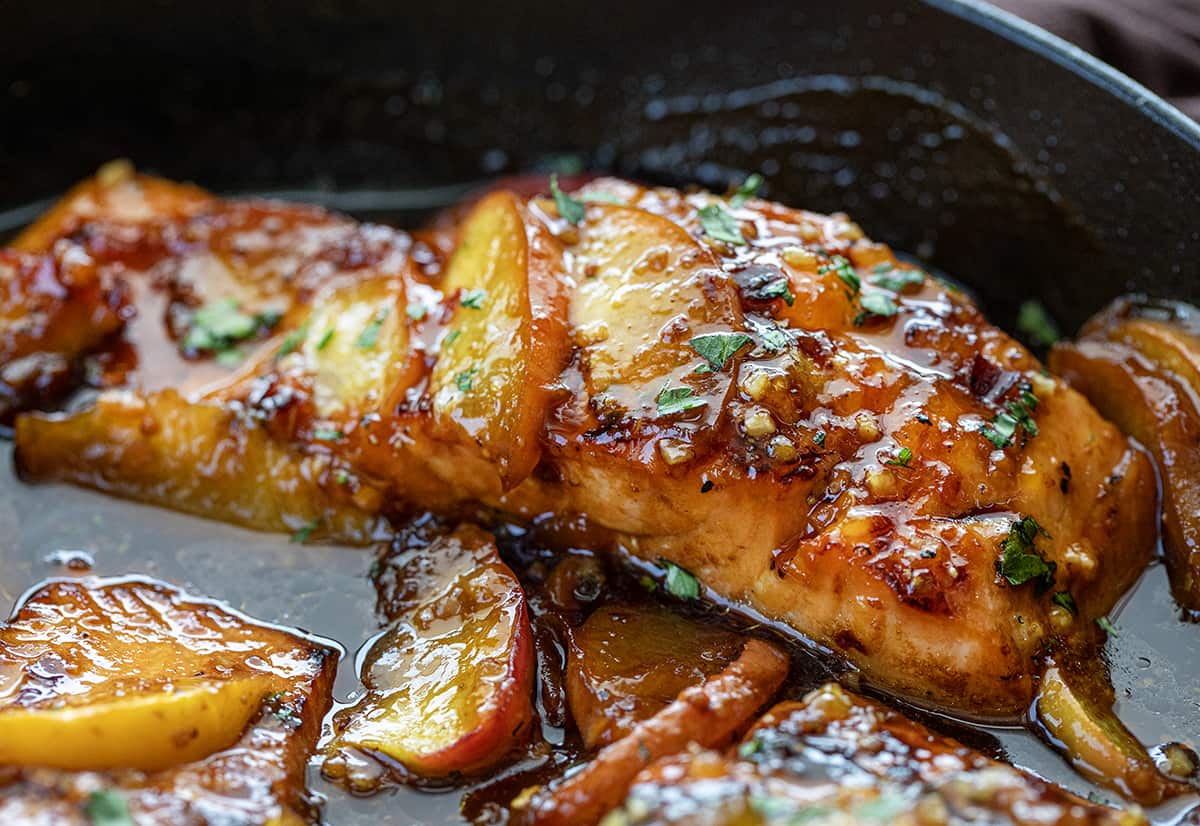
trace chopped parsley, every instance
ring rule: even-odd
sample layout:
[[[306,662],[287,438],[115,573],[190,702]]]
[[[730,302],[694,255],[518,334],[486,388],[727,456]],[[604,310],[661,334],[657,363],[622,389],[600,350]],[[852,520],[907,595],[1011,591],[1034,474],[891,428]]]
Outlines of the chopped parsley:
[[[277,359],[285,356],[296,350],[303,341],[307,334],[307,324],[304,324],[288,333],[275,356]]]
[[[330,342],[333,338],[335,334],[335,328],[330,328],[321,337],[316,346],[316,350],[319,351],[323,350]]]
[[[443,340],[442,346],[448,346],[454,343],[461,335],[461,331],[457,330],[453,330],[446,335]]]
[[[749,299],[761,301],[768,301],[781,297],[789,307],[794,305],[795,297],[790,288],[789,280],[784,272],[772,267],[762,269],[754,274],[742,287],[744,295]]]
[[[666,573],[663,585],[665,591],[675,597],[689,600],[699,598],[699,582],[693,574],[680,566],[668,560],[663,559],[659,561],[665,569]]]
[[[294,533],[290,538],[290,542],[298,544],[302,544],[308,541],[314,532],[320,525],[321,518],[316,518],[306,524]]]
[[[486,290],[480,289],[472,289],[463,293],[460,298],[460,303],[463,307],[471,309],[482,309],[484,301],[486,297]]]
[[[740,230],[737,220],[731,215],[719,204],[710,204],[698,210],[701,225],[706,235],[716,240],[743,247],[747,243]]]
[[[896,458],[887,460],[885,464],[909,468],[913,456],[911,449],[907,447],[902,447],[898,452]]]
[[[1030,343],[1039,347],[1049,347],[1061,338],[1061,334],[1055,321],[1042,303],[1034,299],[1023,301],[1019,308],[1015,326],[1018,332]]]
[[[918,286],[924,283],[925,274],[921,270],[905,269],[900,269],[889,263],[880,263],[873,268],[873,273],[868,279],[871,284],[898,293],[911,286]]]
[[[350,480],[350,474],[345,470],[338,470],[335,477],[336,483],[341,486],[344,486],[348,484]]]
[[[1107,617],[1102,616],[1095,619],[1095,623],[1105,632],[1113,636],[1119,636],[1117,629]]]
[[[277,325],[281,317],[279,312],[269,310],[253,315],[240,311],[238,299],[224,298],[204,305],[195,311],[189,328],[181,343],[185,349],[192,352],[207,351],[218,353],[232,348],[235,343],[253,337],[261,326],[269,329]]]
[[[764,182],[763,177],[757,173],[753,173],[747,177],[734,193],[729,201],[730,205],[734,208],[741,207],[745,202],[751,198],[756,197]]]
[[[406,308],[406,313],[408,317],[414,320],[419,321],[425,318],[428,312],[427,308],[424,304],[417,302],[409,304]]]
[[[1034,546],[1037,535],[1049,536],[1033,517],[1028,516],[1011,524],[1008,536],[1002,542],[1003,555],[997,563],[997,571],[1013,586],[1020,586],[1036,579],[1035,592],[1039,596],[1053,586],[1056,564],[1045,560]]]
[[[215,355],[216,362],[220,365],[229,368],[237,367],[241,363],[245,356],[244,352],[239,348],[234,347],[218,351]]]
[[[376,311],[367,325],[360,334],[357,341],[357,346],[361,349],[368,349],[372,348],[376,345],[381,328],[388,314],[387,308],[381,308]]]
[[[343,438],[344,434],[341,430],[332,428],[316,428],[313,432],[313,438],[320,441],[337,441]]]
[[[1059,591],[1054,594],[1052,598],[1052,603],[1065,609],[1073,616],[1078,614],[1078,607],[1072,595],[1066,591]]]
[[[826,434],[824,430],[819,430],[814,434],[813,439],[814,443],[819,447],[824,447],[826,440]]]
[[[849,289],[851,299],[857,297],[861,290],[861,279],[848,260],[842,256],[835,255],[831,257],[831,263],[818,268],[818,274],[824,274],[832,271],[844,282]]]
[[[751,320],[752,325],[759,336],[762,348],[768,352],[780,352],[786,348],[788,341],[787,335],[782,328],[774,324],[759,322]]]
[[[746,345],[752,343],[752,338],[744,333],[714,333],[697,336],[689,340],[689,345],[708,362],[712,370],[720,370],[732,355]]]
[[[694,391],[688,387],[670,387],[668,382],[659,394],[656,400],[658,416],[669,416],[704,406],[708,403],[703,399],[696,397]]]
[[[898,307],[892,299],[883,293],[870,293],[862,296],[860,304],[864,312],[856,318],[856,323],[860,325],[867,316],[875,316],[885,318],[892,317],[898,313]]]
[[[583,202],[569,196],[562,191],[558,185],[557,174],[552,174],[550,181],[550,189],[560,216],[564,220],[573,225],[577,225],[585,218],[586,208]]]
[[[124,797],[115,791],[102,789],[91,792],[85,807],[85,813],[93,826],[135,826]]]
[[[473,387],[474,380],[474,376],[479,372],[479,368],[472,367],[457,374],[453,380],[458,390],[464,393],[471,391]]]
[[[580,195],[580,200],[585,203],[606,203],[621,206],[626,206],[627,204],[624,200],[608,192],[587,192]]]
[[[1031,414],[1038,404],[1038,400],[1031,390],[1026,387],[1021,390],[1019,398],[1010,401],[1007,406],[1007,411],[997,415],[988,426],[984,427],[980,432],[998,449],[1002,449],[1011,444],[1019,426],[1023,429],[1025,436],[1034,437],[1038,435],[1039,429]]]

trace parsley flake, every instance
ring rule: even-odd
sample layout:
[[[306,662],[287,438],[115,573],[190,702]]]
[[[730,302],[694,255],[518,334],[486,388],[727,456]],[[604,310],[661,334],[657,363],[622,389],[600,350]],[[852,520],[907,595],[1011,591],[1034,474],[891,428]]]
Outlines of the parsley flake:
[[[663,559],[659,561],[665,569],[666,573],[663,585],[665,591],[675,597],[690,600],[698,598],[700,589],[698,580],[691,572],[668,560]]]
[[[275,356],[276,359],[282,358],[296,350],[303,341],[307,334],[307,324],[304,324],[288,333]]]
[[[769,266],[747,268],[744,272],[745,277],[738,281],[741,291],[747,299],[759,301],[769,301],[781,297],[789,307],[794,305],[795,297],[790,288],[790,283],[786,274],[778,268]]]
[[[897,293],[902,292],[908,287],[919,286],[924,283],[925,274],[919,270],[897,268],[889,263],[880,263],[873,268],[873,273],[868,279],[871,284]]]
[[[786,348],[788,341],[787,335],[782,328],[774,324],[758,322],[751,320],[752,325],[759,336],[762,348],[768,352],[780,352]]]
[[[1033,545],[1038,535],[1049,536],[1033,517],[1028,516],[1011,524],[1008,536],[1002,542],[1003,555],[997,564],[998,571],[1012,586],[1020,586],[1034,580],[1039,580],[1035,585],[1035,594],[1040,595],[1053,586],[1056,564],[1045,560]]]
[[[706,360],[713,370],[720,370],[732,355],[746,345],[752,342],[752,338],[744,333],[714,333],[697,336],[689,340],[689,345]]]
[[[330,328],[321,337],[316,346],[316,350],[319,351],[323,350],[331,341],[335,334],[335,328]]]
[[[757,196],[760,189],[765,181],[759,173],[753,173],[746,178],[729,200],[730,205],[734,208],[739,208],[749,199]]]
[[[737,246],[743,246],[747,243],[741,232],[737,220],[731,215],[719,204],[714,203],[701,208],[698,212],[701,225],[706,235],[713,239]]]
[[[1031,299],[1022,303],[1019,308],[1015,324],[1017,331],[1029,342],[1038,347],[1050,347],[1062,337],[1057,325],[1045,306],[1037,300]]]
[[[1052,598],[1052,603],[1065,609],[1073,616],[1078,614],[1078,608],[1076,602],[1071,594],[1065,591],[1059,591],[1054,594]]]
[[[1117,629],[1107,617],[1103,616],[1096,618],[1095,622],[1100,628],[1108,634],[1114,636],[1119,636]]]
[[[319,527],[321,522],[320,518],[316,518],[306,524],[294,533],[290,538],[290,542],[298,544],[304,544],[309,540],[315,530]]]
[[[461,335],[461,331],[457,330],[453,330],[446,335],[443,340],[442,346],[448,346],[454,343]]]
[[[1018,398],[1008,402],[1007,411],[997,415],[989,426],[985,426],[980,432],[998,449],[1002,449],[1011,444],[1019,425],[1028,437],[1038,436],[1039,429],[1032,415],[1039,402],[1036,396],[1027,387],[1022,389]]]
[[[374,313],[370,321],[360,334],[357,341],[357,346],[361,349],[368,349],[372,348],[376,345],[381,328],[388,314],[387,308],[381,308]]]
[[[835,255],[831,257],[831,263],[818,268],[818,274],[824,274],[832,271],[844,282],[849,289],[851,298],[857,297],[861,290],[861,279],[848,260],[844,256]]]
[[[460,298],[460,303],[463,307],[471,309],[482,309],[484,301],[486,297],[486,290],[482,289],[472,289],[463,293]]]
[[[706,400],[696,397],[692,389],[688,387],[677,387],[673,388],[668,385],[664,386],[656,400],[658,415],[663,416],[673,415],[707,405]]]
[[[911,449],[907,447],[902,447],[898,452],[896,458],[887,460],[885,464],[909,468],[913,456]]]
[[[586,208],[583,202],[569,196],[562,191],[558,185],[557,174],[551,175],[550,184],[551,192],[560,216],[564,220],[573,225],[577,225],[585,218]]]
[[[92,826],[134,826],[134,822],[130,814],[125,798],[114,790],[95,790],[90,794],[84,812],[91,822]]]
[[[474,377],[479,371],[479,368],[472,367],[457,374],[453,380],[458,390],[464,393],[471,391],[473,387]]]
[[[314,439],[321,441],[336,441],[340,440],[344,437],[344,433],[340,429],[328,428],[315,428],[312,434]]]
[[[826,440],[826,434],[824,430],[819,430],[814,434],[813,439],[814,443],[819,447],[824,447]]]
[[[884,318],[891,317],[898,313],[898,307],[892,299],[883,293],[870,293],[862,296],[860,303],[864,313],[855,320],[860,324],[867,314]]]

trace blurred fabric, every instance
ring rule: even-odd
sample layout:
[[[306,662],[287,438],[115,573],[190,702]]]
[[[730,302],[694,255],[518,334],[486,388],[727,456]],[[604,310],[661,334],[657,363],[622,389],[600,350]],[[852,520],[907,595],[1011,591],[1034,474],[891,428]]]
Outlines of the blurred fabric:
[[[1195,119],[1200,119],[1200,0],[990,0],[995,4],[1072,42],[1163,96]]]

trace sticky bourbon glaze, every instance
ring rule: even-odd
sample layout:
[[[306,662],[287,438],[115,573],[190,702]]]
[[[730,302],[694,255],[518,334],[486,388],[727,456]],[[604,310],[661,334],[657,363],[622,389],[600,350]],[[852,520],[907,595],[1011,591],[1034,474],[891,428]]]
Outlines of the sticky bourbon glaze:
[[[751,198],[721,198],[600,179],[572,196],[512,199],[524,231],[498,235],[483,253],[462,246],[458,218],[443,220],[425,245],[391,231],[387,254],[353,257],[339,232],[322,235],[280,281],[238,275],[291,302],[262,345],[229,380],[178,402],[211,412],[187,434],[173,435],[157,421],[155,445],[105,424],[121,409],[161,400],[117,395],[74,417],[25,416],[16,427],[19,458],[27,477],[76,480],[125,495],[224,518],[248,497],[243,470],[255,467],[254,505],[236,512],[241,524],[362,539],[375,513],[409,508],[513,519],[537,526],[550,544],[613,548],[651,563],[666,559],[694,574],[710,594],[743,607],[843,656],[890,691],[982,716],[1015,716],[1030,704],[1035,658],[1051,638],[1092,627],[1145,566],[1155,536],[1154,483],[1149,462],[1075,392],[1047,374],[1029,352],[985,320],[966,296],[901,262],[843,216],[822,216]],[[470,411],[520,409],[521,448],[535,438],[537,457],[524,475],[513,473],[512,449]],[[74,233],[136,235],[145,224],[120,217],[71,219]],[[479,256],[479,286],[442,284],[458,256]],[[198,238],[185,254],[170,250],[157,266],[177,267],[180,255],[232,258],[211,239]],[[377,232],[328,216],[314,219],[369,244]],[[211,445],[181,464],[170,460],[183,437]],[[468,346],[472,366],[438,371],[451,348]],[[512,278],[528,280],[502,308],[487,303]],[[146,198],[147,211],[172,227],[184,218]],[[521,392],[552,366],[545,394]],[[569,346],[548,342],[559,326],[538,322],[557,315]],[[471,313],[495,313],[491,326],[465,324]],[[473,406],[465,400],[482,392],[491,403]],[[201,211],[238,210],[208,201]]]

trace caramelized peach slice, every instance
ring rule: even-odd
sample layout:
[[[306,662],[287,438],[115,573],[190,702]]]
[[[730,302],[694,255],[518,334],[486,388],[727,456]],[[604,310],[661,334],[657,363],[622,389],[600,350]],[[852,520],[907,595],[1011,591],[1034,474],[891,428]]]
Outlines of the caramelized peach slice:
[[[401,549],[387,561],[402,589],[387,604],[393,623],[368,653],[361,676],[367,693],[354,707],[338,714],[325,772],[356,785],[364,781],[353,773],[355,749],[395,763],[420,776],[435,777],[483,770],[499,762],[525,733],[532,718],[531,694],[533,671],[532,638],[523,591],[515,576],[500,560],[491,536],[476,527],[462,526],[426,547]]]
[[[333,537],[352,542],[368,542],[378,532],[377,501],[371,490],[337,471],[327,455],[302,456],[272,439],[262,424],[228,405],[211,402],[189,404],[172,390],[146,396],[117,392],[102,395],[93,408],[78,413],[23,415],[16,426],[17,464],[23,477],[30,480],[66,480],[114,494],[260,530],[298,532],[306,537]]]
[[[736,736],[775,693],[788,673],[788,659],[782,651],[758,639],[749,639],[734,662],[702,684],[685,689],[676,700],[653,717],[639,723],[628,735],[601,750],[591,762],[533,801],[526,812],[526,823],[542,826],[590,826],[622,802],[637,774],[654,760],[681,752],[693,743],[702,748],[722,747]]]
[[[128,768],[155,771],[204,758],[235,743],[267,699],[293,691],[314,674],[309,665],[333,658],[330,650],[286,632],[239,617],[209,603],[190,601],[174,589],[141,580],[54,581],[33,593],[0,631],[0,763],[94,770]]]
[[[1195,448],[1200,439],[1200,412],[1196,407],[1200,387],[1187,384],[1189,361],[1196,355],[1187,348],[1185,340],[1164,336],[1161,330],[1142,324],[1131,330],[1124,325],[1113,334],[1121,338],[1128,332],[1130,343],[1090,339],[1056,346],[1050,355],[1049,366],[1082,392],[1102,414],[1150,449],[1156,459],[1163,483],[1167,567],[1176,600],[1187,609],[1200,610],[1200,453]]]
[[[457,303],[431,379],[434,415],[439,424],[450,431],[458,430],[478,444],[486,457],[497,463],[504,488],[509,490],[529,475],[541,455],[540,439],[550,403],[550,386],[564,368],[568,352],[566,295],[561,247],[541,224],[528,219],[524,208],[511,193],[500,191],[484,197],[465,218],[457,248],[449,262],[442,288]]]
[[[728,391],[730,369],[705,372],[711,367],[688,342],[701,335],[736,331],[743,323],[735,286],[719,269],[715,256],[673,221],[640,209],[608,204],[590,204],[578,229],[578,242],[569,247],[578,284],[571,301],[571,323],[576,342],[582,347],[586,374],[598,403],[640,417],[657,417],[663,392],[677,389],[680,397],[704,403],[700,419],[714,422]]]
[[[314,296],[310,315],[297,332],[303,338],[294,351],[303,363],[302,370],[311,376],[316,414],[327,417],[351,411],[362,413],[381,409],[392,394],[407,387],[410,367],[409,338],[405,315],[406,295],[404,279],[397,276],[353,280],[345,278],[326,286]],[[290,349],[295,341],[295,332],[284,338],[283,349]]]
[[[684,689],[701,683],[728,665],[735,658],[744,641],[731,631],[698,624],[659,607],[618,604],[598,608],[572,636],[566,673],[567,696],[572,716],[588,749],[600,748],[628,734],[637,723],[654,715],[673,702]]]

